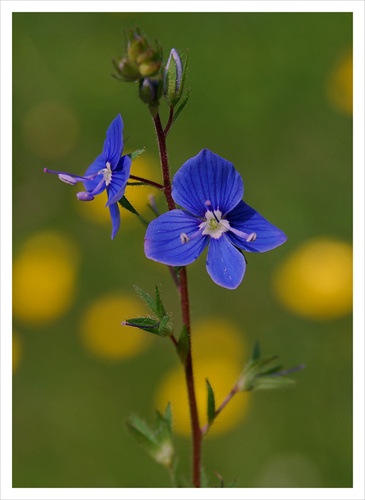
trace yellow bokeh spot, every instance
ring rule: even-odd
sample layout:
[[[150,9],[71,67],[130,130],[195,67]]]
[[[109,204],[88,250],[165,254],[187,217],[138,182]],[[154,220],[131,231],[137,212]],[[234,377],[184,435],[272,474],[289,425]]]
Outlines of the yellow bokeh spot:
[[[352,115],[353,105],[353,61],[352,52],[347,52],[340,57],[332,71],[327,82],[327,95],[332,105],[337,109],[349,115]]]
[[[71,305],[74,299],[76,273],[79,258],[77,248],[67,235],[58,232],[46,231],[37,234],[30,238],[23,246],[13,265],[13,313],[16,318],[29,325],[41,325],[49,323],[63,314]]]
[[[194,324],[192,329],[193,335],[192,343],[193,347],[193,357],[195,361],[203,358],[219,357],[221,356],[241,364],[246,360],[246,349],[242,335],[235,325],[222,318],[216,317],[204,319]]]
[[[274,276],[274,288],[279,299],[286,307],[295,313],[315,319],[330,319],[340,317],[351,312],[352,308],[352,246],[346,242],[325,238],[317,238],[304,243],[278,268]]]
[[[111,225],[109,209],[105,206],[107,202],[107,198],[106,191],[100,195],[96,196],[95,199],[89,202],[81,202],[76,199],[75,203],[80,214],[91,221],[103,225]],[[161,195],[156,189],[150,186],[127,186],[125,193],[126,198],[141,215],[148,214],[148,197],[151,193],[157,198]],[[145,153],[133,160],[131,170],[131,174],[148,179],[154,180],[159,178],[159,165]],[[120,206],[121,218],[121,228],[125,225],[130,228],[131,222],[135,222],[138,217]],[[138,182],[132,180],[129,182]]]
[[[142,316],[146,314],[146,310],[140,301],[120,293],[112,293],[95,300],[87,309],[82,318],[80,331],[82,343],[88,351],[97,356],[104,359],[114,361],[122,360],[135,356],[145,349],[150,343],[151,339],[150,334],[131,327],[124,326],[121,324],[125,319]]]
[[[53,160],[61,158],[71,151],[75,145],[79,135],[79,123],[76,115],[73,109],[63,103],[55,101],[43,101],[29,109],[22,122],[24,143],[29,150],[41,159],[48,160]]]
[[[212,318],[200,321],[192,328],[193,336],[192,342],[193,348],[194,374],[196,395],[201,427],[207,423],[207,395],[206,378],[210,382],[215,394],[216,407],[218,407],[229,393],[234,385],[243,368],[243,361],[245,354],[245,348],[242,336],[236,327],[222,318]],[[174,431],[183,436],[189,436],[191,431],[185,378],[183,368],[179,365],[166,374],[156,394],[156,405],[162,412],[169,401],[172,407]],[[247,411],[249,397],[247,393],[239,393],[232,399],[215,421],[207,436],[214,436],[225,433],[241,423]]]
[[[21,360],[22,350],[22,348],[19,336],[17,333],[13,332],[12,339],[12,368],[13,372],[17,371],[19,365]]]

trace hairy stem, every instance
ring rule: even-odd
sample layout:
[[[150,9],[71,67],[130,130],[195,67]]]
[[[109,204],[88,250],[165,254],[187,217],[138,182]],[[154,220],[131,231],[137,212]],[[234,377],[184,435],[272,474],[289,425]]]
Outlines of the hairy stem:
[[[135,180],[140,181],[141,183],[149,185],[155,187],[156,189],[163,190],[164,188],[164,186],[160,184],[145,178],[133,175],[130,175],[129,178]]]
[[[202,434],[200,427],[198,413],[194,382],[191,341],[190,317],[189,300],[187,277],[187,272],[184,266],[180,271],[180,280],[176,282],[180,295],[182,318],[183,324],[188,333],[189,345],[184,367],[188,396],[192,434],[192,476],[194,487],[200,487],[201,452]],[[172,190],[166,143],[166,136],[172,122],[172,114],[170,109],[170,115],[169,120],[164,130],[159,114],[153,114],[153,119],[158,142],[159,150],[163,179],[164,192],[169,211],[175,209],[175,203],[172,197]],[[176,348],[178,344],[172,338],[172,340]]]
[[[186,269],[184,266],[180,272],[180,287],[181,305],[183,321],[188,333],[189,342],[189,346],[184,368],[187,387],[191,423],[193,448],[193,483],[196,487],[200,487],[200,473],[202,434],[200,428],[198,412],[195,392],[192,356],[192,349],[190,323],[189,298],[188,293],[187,274]]]
[[[172,190],[171,184],[169,167],[167,151],[166,144],[166,138],[159,114],[157,113],[153,118],[155,128],[158,141],[159,151],[163,177],[164,187],[164,191],[167,203],[169,210],[175,209],[175,204],[171,194]]]

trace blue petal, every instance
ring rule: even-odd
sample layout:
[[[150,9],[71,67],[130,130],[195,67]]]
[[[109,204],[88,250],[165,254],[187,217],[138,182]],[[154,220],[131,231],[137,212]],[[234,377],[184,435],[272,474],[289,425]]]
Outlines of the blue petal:
[[[117,166],[122,153],[123,147],[123,138],[122,134],[123,124],[122,119],[120,113],[112,122],[109,127],[106,133],[106,139],[104,143],[103,152],[105,156],[105,161],[110,162],[112,170],[114,170]]]
[[[107,188],[108,194],[108,201],[106,206],[109,206],[122,198],[124,194],[126,187],[127,182],[129,178],[131,164],[132,162],[129,156],[123,156],[120,160],[116,169],[112,173],[112,178],[110,183]]]
[[[163,214],[149,224],[145,237],[145,243],[144,247],[146,256],[151,259],[164,264],[174,266],[184,266],[190,264],[196,260],[208,244],[208,237],[202,235],[199,226],[200,221],[181,210],[173,210]],[[182,235],[186,235],[191,240],[186,243],[182,243]]]
[[[231,163],[217,155],[204,148],[198,155],[186,161],[178,171],[173,180],[173,186],[172,195],[176,203],[182,207],[199,216],[203,216],[207,210],[206,201],[210,202],[213,210],[219,209],[223,215],[231,210],[241,201],[243,194],[243,182],[241,176]]]
[[[103,169],[106,167],[104,155],[102,152],[87,169],[84,175],[84,176],[88,176],[96,174],[98,171]],[[103,177],[102,173],[93,179],[84,182],[84,186],[86,191],[93,191],[95,188],[99,183]]]
[[[247,251],[254,252],[263,252],[268,251],[284,243],[287,239],[286,235],[279,229],[270,223],[255,210],[244,202],[242,200],[238,206],[227,215],[227,219],[232,227],[247,234],[256,233],[256,238],[254,241],[246,242],[245,239],[241,238],[230,231],[225,234],[235,246]]]
[[[238,287],[242,280],[246,269],[246,263],[244,258],[240,251],[235,248],[226,237],[225,233],[218,239],[211,238],[209,246],[206,265],[207,271],[210,276],[215,283],[225,288],[234,289]]]
[[[120,213],[119,208],[117,203],[115,203],[111,205],[110,204],[109,208],[112,224],[112,232],[111,239],[115,239],[114,238],[120,226]]]

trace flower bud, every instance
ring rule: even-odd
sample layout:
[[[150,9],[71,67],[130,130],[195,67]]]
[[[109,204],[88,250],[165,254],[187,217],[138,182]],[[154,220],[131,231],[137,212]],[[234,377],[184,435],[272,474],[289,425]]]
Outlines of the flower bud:
[[[121,59],[117,65],[116,64],[116,68],[119,74],[124,80],[129,82],[138,80],[141,77],[138,66],[127,58],[126,57],[122,59]]]
[[[131,32],[129,36],[129,41],[127,51],[128,57],[131,61],[136,62],[141,55],[148,50],[149,44],[147,38],[136,32]]]
[[[171,49],[169,58],[165,68],[164,77],[164,94],[167,102],[170,107],[174,107],[179,101],[182,96],[185,78],[186,71],[186,67],[184,68],[179,54],[175,49]]]
[[[160,96],[160,80],[155,78],[156,79],[150,78],[144,78],[140,83],[139,91],[139,95],[142,101],[147,104],[151,104],[157,102]]]

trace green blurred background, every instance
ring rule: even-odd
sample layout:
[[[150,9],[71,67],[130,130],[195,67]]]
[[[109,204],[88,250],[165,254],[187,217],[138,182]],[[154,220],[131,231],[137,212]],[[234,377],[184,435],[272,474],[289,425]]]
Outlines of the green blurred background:
[[[146,153],[136,164],[134,174],[143,173],[159,181],[158,154],[151,118],[145,105],[137,99],[137,87],[112,79],[112,58],[124,55],[124,30],[138,26],[152,39],[158,39],[167,58],[170,48],[190,51],[190,101],[170,132],[168,143],[172,172],[205,147],[230,160],[243,175],[246,201],[288,234],[287,244],[267,254],[247,254],[248,268],[242,285],[234,292],[219,288],[210,280],[202,257],[189,270],[193,325],[203,338],[197,357],[219,382],[226,379],[226,393],[234,381],[227,372],[239,370],[257,338],[265,355],[278,354],[285,367],[305,363],[306,369],[294,375],[298,383],[294,389],[237,396],[237,405],[221,429],[204,443],[204,466],[213,486],[220,484],[213,471],[240,487],[350,487],[352,483],[352,319],[351,315],[352,167],[352,15],[347,13],[107,13],[13,13],[13,197],[14,299],[13,382],[13,487],[169,487],[168,475],[128,435],[124,422],[131,411],[151,421],[160,394],[181,368],[170,342],[119,326],[133,308],[144,310],[133,294],[134,283],[150,292],[158,282],[167,307],[180,325],[178,300],[165,267],[143,258],[144,225],[123,212],[121,230],[114,241],[110,240],[111,225],[101,208],[75,201],[75,189],[42,172],[43,166],[81,174],[101,151],[107,126],[120,111],[125,122],[126,153],[146,146]],[[176,414],[177,440],[181,476],[190,477],[190,443]],[[133,190],[128,198],[142,210],[151,190]],[[174,382],[174,398],[183,399],[183,387]]]

